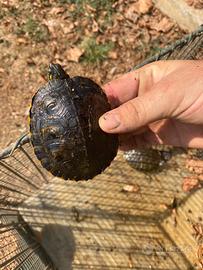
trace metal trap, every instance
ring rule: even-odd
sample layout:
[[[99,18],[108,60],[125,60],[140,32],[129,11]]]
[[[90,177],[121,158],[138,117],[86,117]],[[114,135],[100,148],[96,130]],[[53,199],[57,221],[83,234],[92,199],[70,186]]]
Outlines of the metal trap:
[[[173,149],[171,158],[160,171],[152,173],[145,173],[137,171],[130,167],[120,152],[109,168],[92,180],[82,182],[66,181],[53,177],[43,169],[35,157],[28,137],[25,137],[11,155],[12,147],[6,149],[0,153],[0,269],[8,270],[19,269],[56,269],[60,270],[79,269],[111,270],[116,269],[156,269],[163,270],[188,269],[201,269],[203,261],[201,253],[203,228],[203,191],[199,186],[195,191],[187,193],[182,191],[182,185],[184,177],[191,175],[185,165],[188,154],[184,149]],[[201,29],[161,52],[158,56],[151,58],[143,64],[160,59],[166,59],[170,58],[183,59],[193,57],[195,52],[200,53],[203,37],[203,29]]]

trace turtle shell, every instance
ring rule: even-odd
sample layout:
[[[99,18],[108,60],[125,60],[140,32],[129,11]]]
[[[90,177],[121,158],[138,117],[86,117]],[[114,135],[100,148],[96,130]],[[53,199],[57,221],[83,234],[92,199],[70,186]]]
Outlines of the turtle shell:
[[[67,77],[57,78],[51,80],[44,86],[39,89],[32,99],[32,105],[30,111],[30,126],[31,140],[36,156],[40,160],[43,167],[44,167],[54,175],[66,179],[82,180],[83,179],[90,179],[103,171],[108,166],[117,154],[118,144],[118,139],[117,135],[107,134],[100,129],[98,122],[99,117],[104,113],[111,109],[106,96],[98,85],[90,79],[78,76],[71,78],[67,74]]]
[[[170,159],[171,155],[169,151],[160,151],[156,149],[149,148],[147,149],[135,149],[128,151],[124,152],[124,157],[129,165],[133,168],[137,170],[147,172],[159,170],[166,162]]]

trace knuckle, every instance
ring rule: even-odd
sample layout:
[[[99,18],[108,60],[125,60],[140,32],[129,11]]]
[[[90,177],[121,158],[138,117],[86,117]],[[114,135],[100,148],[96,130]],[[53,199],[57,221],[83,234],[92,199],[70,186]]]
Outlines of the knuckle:
[[[133,109],[134,116],[136,120],[138,123],[142,123],[146,118],[146,112],[145,107],[141,99],[137,98],[136,101],[136,102],[131,101],[130,103]]]
[[[144,123],[146,118],[146,114],[145,107],[142,101],[138,98],[137,97],[135,102],[135,100],[131,100],[126,103],[124,107],[125,107],[124,113],[124,117],[128,117],[126,118],[129,119],[131,125],[133,125],[136,127],[140,126]]]

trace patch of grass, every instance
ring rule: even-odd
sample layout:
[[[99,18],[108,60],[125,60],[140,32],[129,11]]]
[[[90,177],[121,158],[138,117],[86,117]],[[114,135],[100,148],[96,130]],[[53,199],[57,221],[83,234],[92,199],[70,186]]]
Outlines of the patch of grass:
[[[42,5],[45,7],[51,7],[51,4],[49,0],[41,0]]]
[[[108,12],[108,11],[111,12],[112,12],[113,8],[112,10],[112,5],[116,2],[118,1],[116,0],[95,0],[97,1],[93,0],[88,0],[85,2],[89,2],[87,3],[97,10],[104,10]]]
[[[19,11],[16,7],[12,6],[7,9],[4,9],[0,4],[0,20],[4,18],[6,16],[12,16],[17,17],[19,15]]]
[[[13,6],[9,8],[9,15],[16,17],[19,15],[19,10],[15,7]]]
[[[148,54],[149,57],[153,56],[160,52],[161,48],[160,44],[161,46],[161,44],[159,40],[154,40],[156,41],[153,41],[150,47],[150,50]]]
[[[107,58],[108,53],[113,47],[113,43],[109,42],[110,43],[101,44],[97,44],[96,40],[92,37],[93,38],[86,38],[82,41],[81,46],[81,48],[85,51],[83,56],[81,58],[82,61],[93,63],[97,63]]]
[[[111,14],[113,10],[112,5],[119,0],[58,0],[58,3],[61,4],[75,4],[76,8],[72,11],[71,10],[72,15],[77,16],[85,12],[87,12],[86,8],[87,6],[88,5],[94,9],[97,14],[101,11],[105,11],[108,13],[106,14]]]
[[[3,19],[6,14],[6,13],[1,7],[0,5],[0,20]]]
[[[36,42],[46,42],[49,38],[49,32],[46,26],[42,24],[38,21],[33,19],[34,18],[28,18],[28,19],[24,25],[20,28],[17,29],[16,34],[21,35],[29,34],[28,35],[29,37]]]
[[[24,26],[24,30],[34,41],[39,42],[46,42],[49,37],[49,33],[47,27],[36,20],[29,18]]]

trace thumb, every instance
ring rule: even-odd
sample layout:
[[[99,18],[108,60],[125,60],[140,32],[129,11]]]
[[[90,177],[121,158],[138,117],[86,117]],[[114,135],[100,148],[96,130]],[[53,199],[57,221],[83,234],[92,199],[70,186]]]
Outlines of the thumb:
[[[99,120],[99,124],[102,130],[109,133],[126,133],[135,131],[140,128],[155,121],[163,119],[168,117],[171,111],[171,102],[169,101],[170,97],[168,95],[168,91],[161,87],[152,90],[121,105],[117,108],[110,111],[101,116]]]

